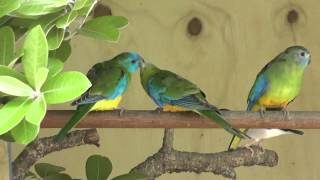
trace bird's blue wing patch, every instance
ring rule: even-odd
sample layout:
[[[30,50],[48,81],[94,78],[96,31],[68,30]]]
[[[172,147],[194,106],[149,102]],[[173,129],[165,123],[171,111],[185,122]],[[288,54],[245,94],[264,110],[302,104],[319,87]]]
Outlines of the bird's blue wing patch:
[[[256,103],[259,99],[264,93],[266,90],[269,83],[268,82],[267,78],[262,74],[260,74],[257,78],[249,94],[247,102],[248,103],[247,110],[251,110],[252,108]]]

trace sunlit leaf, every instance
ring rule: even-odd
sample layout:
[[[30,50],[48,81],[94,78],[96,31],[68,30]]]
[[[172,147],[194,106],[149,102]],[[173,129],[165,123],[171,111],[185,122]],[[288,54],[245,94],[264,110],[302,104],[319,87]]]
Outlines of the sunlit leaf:
[[[103,40],[114,42],[118,41],[120,34],[119,29],[123,28],[124,27],[128,24],[128,20],[124,17],[120,16],[103,16],[87,21],[79,31],[79,33],[84,35]]]
[[[21,81],[13,77],[9,76],[0,76],[0,91],[7,94],[15,96],[21,96],[32,97],[33,93],[33,89],[29,86]]]
[[[31,28],[36,27],[34,26],[40,25],[45,33],[46,35],[55,25],[56,20],[62,16],[64,12],[60,11],[59,12],[46,15],[42,16],[35,21],[33,21],[33,25],[32,23]]]
[[[14,127],[19,124],[28,110],[29,110],[31,102],[31,100],[26,98],[21,97],[17,97],[5,104],[0,110],[0,135],[5,133],[10,130]]]
[[[60,10],[69,3],[69,0],[24,0],[21,2],[21,6],[18,9],[11,13],[12,15],[19,16],[34,16],[43,15],[59,11]]]
[[[15,40],[14,33],[11,27],[5,26],[7,27],[4,27],[0,28],[0,65],[8,65],[14,58],[14,48]],[[1,8],[1,4],[0,6]]]
[[[24,69],[25,74],[28,81],[32,86],[33,87],[37,87],[37,83],[38,76],[37,78],[38,69],[42,67],[47,67],[48,59],[48,47],[45,35],[41,27],[41,26],[38,25],[31,30],[26,37],[23,47],[24,49],[24,56],[22,57],[22,61]]]
[[[40,89],[46,80],[48,75],[49,69],[44,67],[42,67],[38,69],[37,76],[37,83],[36,90],[40,90]]]
[[[20,7],[20,0],[0,0],[0,17],[1,17],[15,10]]]
[[[35,125],[28,122],[24,119],[16,126],[11,130],[11,134],[15,142],[21,144],[27,144],[34,140],[37,136],[39,132],[40,126]]]
[[[55,76],[60,72],[63,70],[64,64],[63,62],[58,59],[49,57],[48,65],[49,73],[47,78],[49,79]]]
[[[27,81],[25,77],[19,72],[6,66],[0,65],[0,76],[9,76],[17,79],[25,83],[27,83]]]
[[[88,0],[77,0],[75,3],[74,8],[73,6],[73,10],[78,10],[84,7],[86,4]]]
[[[112,168],[112,164],[110,160],[106,157],[99,155],[92,155],[87,159],[86,166],[86,172],[87,180],[106,180],[109,176],[111,174]]]
[[[45,82],[41,90],[44,94],[46,101],[48,104],[52,104],[63,103],[74,99],[79,96],[87,90],[91,85],[90,81],[89,81],[85,75],[79,72],[71,71],[70,72],[66,72],[59,74]]]
[[[65,31],[64,29],[52,28],[50,32],[49,32],[47,36],[48,46],[49,50],[53,50],[59,48],[59,47],[62,42],[64,37]]]
[[[87,17],[94,7],[97,2],[97,0],[87,0],[83,7],[77,11],[79,16],[83,16]]]
[[[65,168],[60,166],[53,165],[48,163],[38,163],[34,166],[35,170],[40,177],[44,177],[60,173],[60,172],[65,171]]]
[[[67,14],[58,19],[56,23],[56,27],[65,29],[68,26],[73,22],[71,21],[74,21],[78,14],[77,15],[77,11],[72,11]]]
[[[44,95],[40,95],[39,97],[34,100],[33,101],[29,110],[28,111],[25,116],[26,121],[34,125],[39,126],[43,119],[46,113],[46,108],[47,108],[45,100],[43,96]]]

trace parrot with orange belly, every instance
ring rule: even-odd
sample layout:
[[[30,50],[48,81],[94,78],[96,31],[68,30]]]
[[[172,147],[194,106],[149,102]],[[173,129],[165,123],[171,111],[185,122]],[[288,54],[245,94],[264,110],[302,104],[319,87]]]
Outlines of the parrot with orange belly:
[[[163,111],[174,111],[172,112],[190,110],[208,118],[223,128],[228,132],[240,138],[247,138],[246,134],[242,132],[235,128],[221,117],[219,111],[216,107],[212,105],[206,100],[204,92],[199,89],[196,85],[184,78],[172,72],[165,70],[159,69],[154,65],[149,63],[145,63],[144,67],[140,69],[140,77],[141,83],[144,89],[147,93],[152,99],[158,107],[163,109]]]
[[[285,113],[287,119],[288,113],[286,109],[287,105],[295,99],[298,95],[302,86],[303,76],[305,69],[311,61],[310,58],[310,52],[305,48],[301,46],[292,46],[283,51],[265,66],[258,74],[248,96],[247,103],[247,111],[260,111],[262,116],[265,109],[282,109]],[[286,134],[294,134],[303,135],[302,131],[291,129],[268,129],[241,129],[242,132],[246,132],[247,135],[251,137],[253,141],[246,146],[257,143],[258,143],[262,140]],[[234,136],[231,141],[228,150],[236,149],[241,141],[238,137]]]

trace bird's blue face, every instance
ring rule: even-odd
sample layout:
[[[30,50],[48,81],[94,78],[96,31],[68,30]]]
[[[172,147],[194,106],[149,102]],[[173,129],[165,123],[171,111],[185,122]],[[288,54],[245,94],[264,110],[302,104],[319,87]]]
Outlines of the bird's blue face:
[[[119,56],[121,56],[120,62],[128,71],[132,73],[136,71],[141,67],[143,66],[144,62],[143,58],[138,54],[134,52],[125,52],[127,53],[123,53]]]
[[[305,48],[301,46],[292,46],[294,47],[290,47],[285,51],[293,58],[289,58],[292,59],[297,63],[303,68],[307,67],[308,63],[309,65],[311,61],[310,54],[310,52]]]

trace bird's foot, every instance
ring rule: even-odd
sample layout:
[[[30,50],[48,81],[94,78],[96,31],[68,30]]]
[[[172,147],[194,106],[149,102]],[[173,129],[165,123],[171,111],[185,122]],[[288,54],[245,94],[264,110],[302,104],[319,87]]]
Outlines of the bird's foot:
[[[286,107],[283,107],[281,111],[284,113],[284,120],[289,120],[289,112]]]
[[[126,111],[124,107],[120,106],[120,107],[114,109],[119,111],[119,115],[120,117],[123,116],[124,112]]]
[[[261,118],[264,118],[265,116],[266,108],[261,106],[259,109],[259,113]]]
[[[250,146],[252,145],[244,145],[243,147],[246,149],[250,150],[251,156],[252,158],[254,154],[254,151],[252,147]]]
[[[161,107],[157,107],[155,110],[156,112],[160,114],[162,111],[163,113],[163,108]]]
[[[252,147],[252,146],[256,146],[260,148],[261,148],[261,149],[264,153],[264,150],[262,146],[261,147],[261,142],[256,140],[254,140],[242,146],[245,148],[249,150],[250,150],[251,154],[251,157],[253,157],[254,153],[254,151]]]

